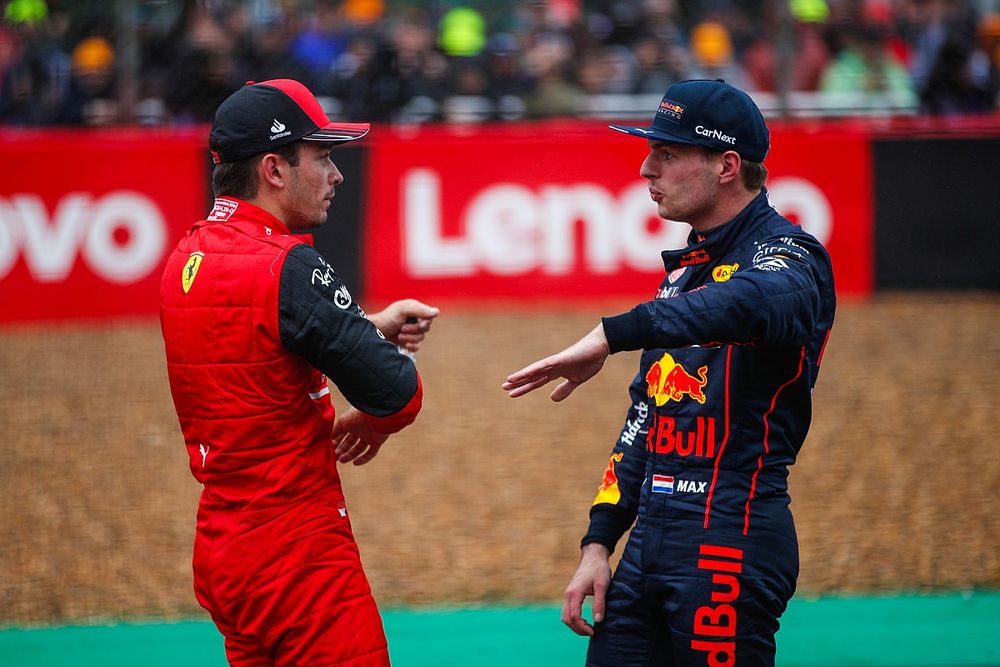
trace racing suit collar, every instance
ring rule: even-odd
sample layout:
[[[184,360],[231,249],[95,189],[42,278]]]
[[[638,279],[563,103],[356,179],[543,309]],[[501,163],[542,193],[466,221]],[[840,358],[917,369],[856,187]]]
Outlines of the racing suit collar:
[[[754,230],[765,218],[763,214],[771,208],[769,202],[766,188],[762,188],[761,192],[741,211],[728,222],[705,232],[691,231],[688,238],[688,244],[684,249],[666,250],[661,252],[665,270],[669,272],[680,267],[701,265],[711,262],[713,257],[721,256]]]

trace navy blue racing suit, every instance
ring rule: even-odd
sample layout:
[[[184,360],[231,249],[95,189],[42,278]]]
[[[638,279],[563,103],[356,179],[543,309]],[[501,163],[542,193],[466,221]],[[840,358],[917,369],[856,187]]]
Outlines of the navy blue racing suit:
[[[596,624],[586,663],[593,666],[774,665],[777,622],[794,591],[799,567],[797,541],[787,493],[787,474],[806,436],[811,417],[811,395],[836,308],[830,257],[819,242],[771,208],[764,190],[730,222],[700,235],[693,231],[686,249],[662,252],[666,274],[655,299],[602,322],[612,352],[642,349],[640,368],[630,388],[631,406],[591,511],[590,527],[582,543],[602,543],[612,551],[622,535],[635,523],[607,595],[604,620]]]

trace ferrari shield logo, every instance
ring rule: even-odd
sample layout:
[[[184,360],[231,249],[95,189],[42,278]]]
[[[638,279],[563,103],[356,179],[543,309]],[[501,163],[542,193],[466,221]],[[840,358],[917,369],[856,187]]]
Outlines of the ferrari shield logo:
[[[182,271],[182,285],[184,293],[188,293],[194,281],[201,263],[204,256],[202,252],[195,252],[191,254]]]

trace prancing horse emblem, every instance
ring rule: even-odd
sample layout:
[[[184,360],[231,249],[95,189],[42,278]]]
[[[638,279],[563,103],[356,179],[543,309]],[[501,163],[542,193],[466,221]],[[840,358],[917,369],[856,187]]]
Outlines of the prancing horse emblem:
[[[204,256],[203,252],[192,252],[182,271],[182,287],[185,294],[189,292],[195,279],[199,268]]]

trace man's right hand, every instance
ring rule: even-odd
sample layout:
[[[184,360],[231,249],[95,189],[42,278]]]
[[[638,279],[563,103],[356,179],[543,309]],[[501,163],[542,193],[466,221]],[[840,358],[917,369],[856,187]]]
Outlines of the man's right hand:
[[[511,398],[522,396],[558,378],[565,380],[552,391],[550,399],[557,402],[569,396],[575,389],[598,373],[610,354],[610,349],[602,324],[598,324],[596,328],[576,343],[563,351],[536,362],[510,375],[502,385],[502,389],[507,392]]]
[[[565,592],[562,614],[562,621],[577,634],[583,636],[593,636],[594,632],[593,626],[582,617],[583,600],[589,595],[593,596],[593,611],[595,624],[603,620],[605,609],[605,597],[611,580],[610,553],[604,545],[591,543],[583,546],[580,564]]]

